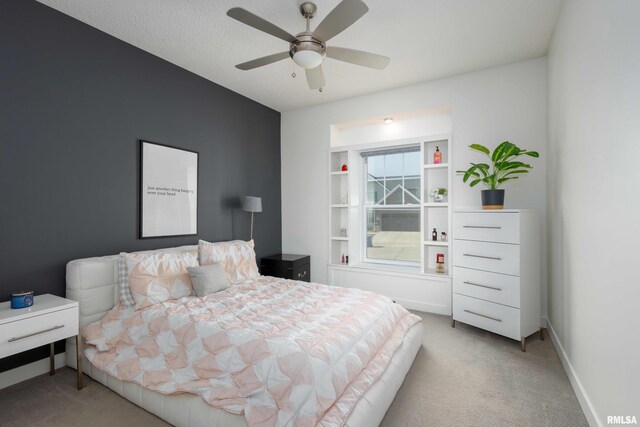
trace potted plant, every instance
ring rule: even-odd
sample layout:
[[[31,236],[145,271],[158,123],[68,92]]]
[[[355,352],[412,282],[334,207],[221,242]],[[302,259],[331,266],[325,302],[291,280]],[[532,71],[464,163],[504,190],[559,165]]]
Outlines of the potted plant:
[[[448,190],[446,188],[436,187],[431,191],[429,195],[436,203],[443,202],[448,194]]]
[[[525,150],[508,141],[504,141],[495,148],[492,153],[487,147],[479,144],[472,144],[469,147],[486,155],[489,159],[489,163],[471,163],[471,166],[465,171],[457,171],[458,174],[463,174],[463,182],[467,183],[470,180],[469,184],[472,188],[481,182],[487,189],[481,191],[482,205],[484,209],[502,209],[504,205],[504,198],[505,190],[499,188],[503,183],[509,180],[517,179],[522,174],[529,173],[532,165],[516,160],[524,155],[536,158],[540,157],[538,152]]]

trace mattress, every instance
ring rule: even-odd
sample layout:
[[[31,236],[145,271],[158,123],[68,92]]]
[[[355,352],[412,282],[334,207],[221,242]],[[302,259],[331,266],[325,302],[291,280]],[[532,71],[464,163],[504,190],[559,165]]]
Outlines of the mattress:
[[[209,405],[199,396],[190,394],[164,395],[147,389],[137,384],[119,380],[95,367],[84,357],[83,368],[84,372],[130,401],[170,423],[177,426],[247,426],[243,415],[235,415]],[[84,326],[103,317],[114,305],[117,300],[117,255],[71,261],[67,266],[67,297],[80,302],[80,325]],[[346,422],[346,426],[356,427],[375,426],[380,423],[402,383],[421,345],[423,333],[422,323],[418,323],[407,331],[402,344],[392,358],[388,367],[377,382],[373,384],[358,402]],[[67,340],[67,364],[75,369],[75,340]],[[169,251],[192,251],[197,246],[165,249]]]

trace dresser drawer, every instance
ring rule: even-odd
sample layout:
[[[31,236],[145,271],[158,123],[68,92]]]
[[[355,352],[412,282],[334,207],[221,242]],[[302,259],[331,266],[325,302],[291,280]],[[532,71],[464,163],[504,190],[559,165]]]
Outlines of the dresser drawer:
[[[520,277],[495,273],[469,269],[461,267],[454,267],[453,272],[453,286],[454,292],[460,294],[506,305],[516,308],[520,308]]]
[[[0,358],[21,352],[36,347],[77,335],[79,326],[78,321],[78,306],[18,320],[14,322],[3,323],[0,327]]]
[[[519,245],[470,241],[456,239],[453,246],[454,250],[454,266],[464,267],[492,272],[514,275],[519,276],[520,272],[520,249]]]
[[[486,213],[458,212],[454,214],[453,235],[458,239],[505,243],[520,244],[519,231],[519,215],[515,213]]]
[[[475,326],[510,338],[520,340],[520,310],[515,308],[502,305],[454,293],[453,298],[453,314],[454,320]]]

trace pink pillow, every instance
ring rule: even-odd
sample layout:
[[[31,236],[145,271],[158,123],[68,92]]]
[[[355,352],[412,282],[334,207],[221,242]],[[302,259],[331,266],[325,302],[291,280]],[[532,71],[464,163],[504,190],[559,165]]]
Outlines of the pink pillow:
[[[198,246],[200,265],[206,265],[222,261],[230,282],[239,282],[248,279],[260,276],[256,262],[256,256],[254,250],[254,240],[247,241],[249,242],[239,240],[224,242],[212,243],[200,240]]]
[[[193,252],[167,253],[158,252],[146,254],[139,253],[125,254],[124,256],[128,272],[127,280],[136,304],[136,310],[169,300],[193,295],[193,289],[188,272],[187,267],[198,266],[197,253]]]

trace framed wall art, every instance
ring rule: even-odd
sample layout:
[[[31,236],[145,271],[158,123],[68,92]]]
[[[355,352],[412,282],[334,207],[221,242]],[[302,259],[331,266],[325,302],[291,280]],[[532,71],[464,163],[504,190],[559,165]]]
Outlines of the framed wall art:
[[[148,238],[197,235],[198,177],[198,170],[199,154],[196,152],[166,145],[140,140],[140,239]]]

